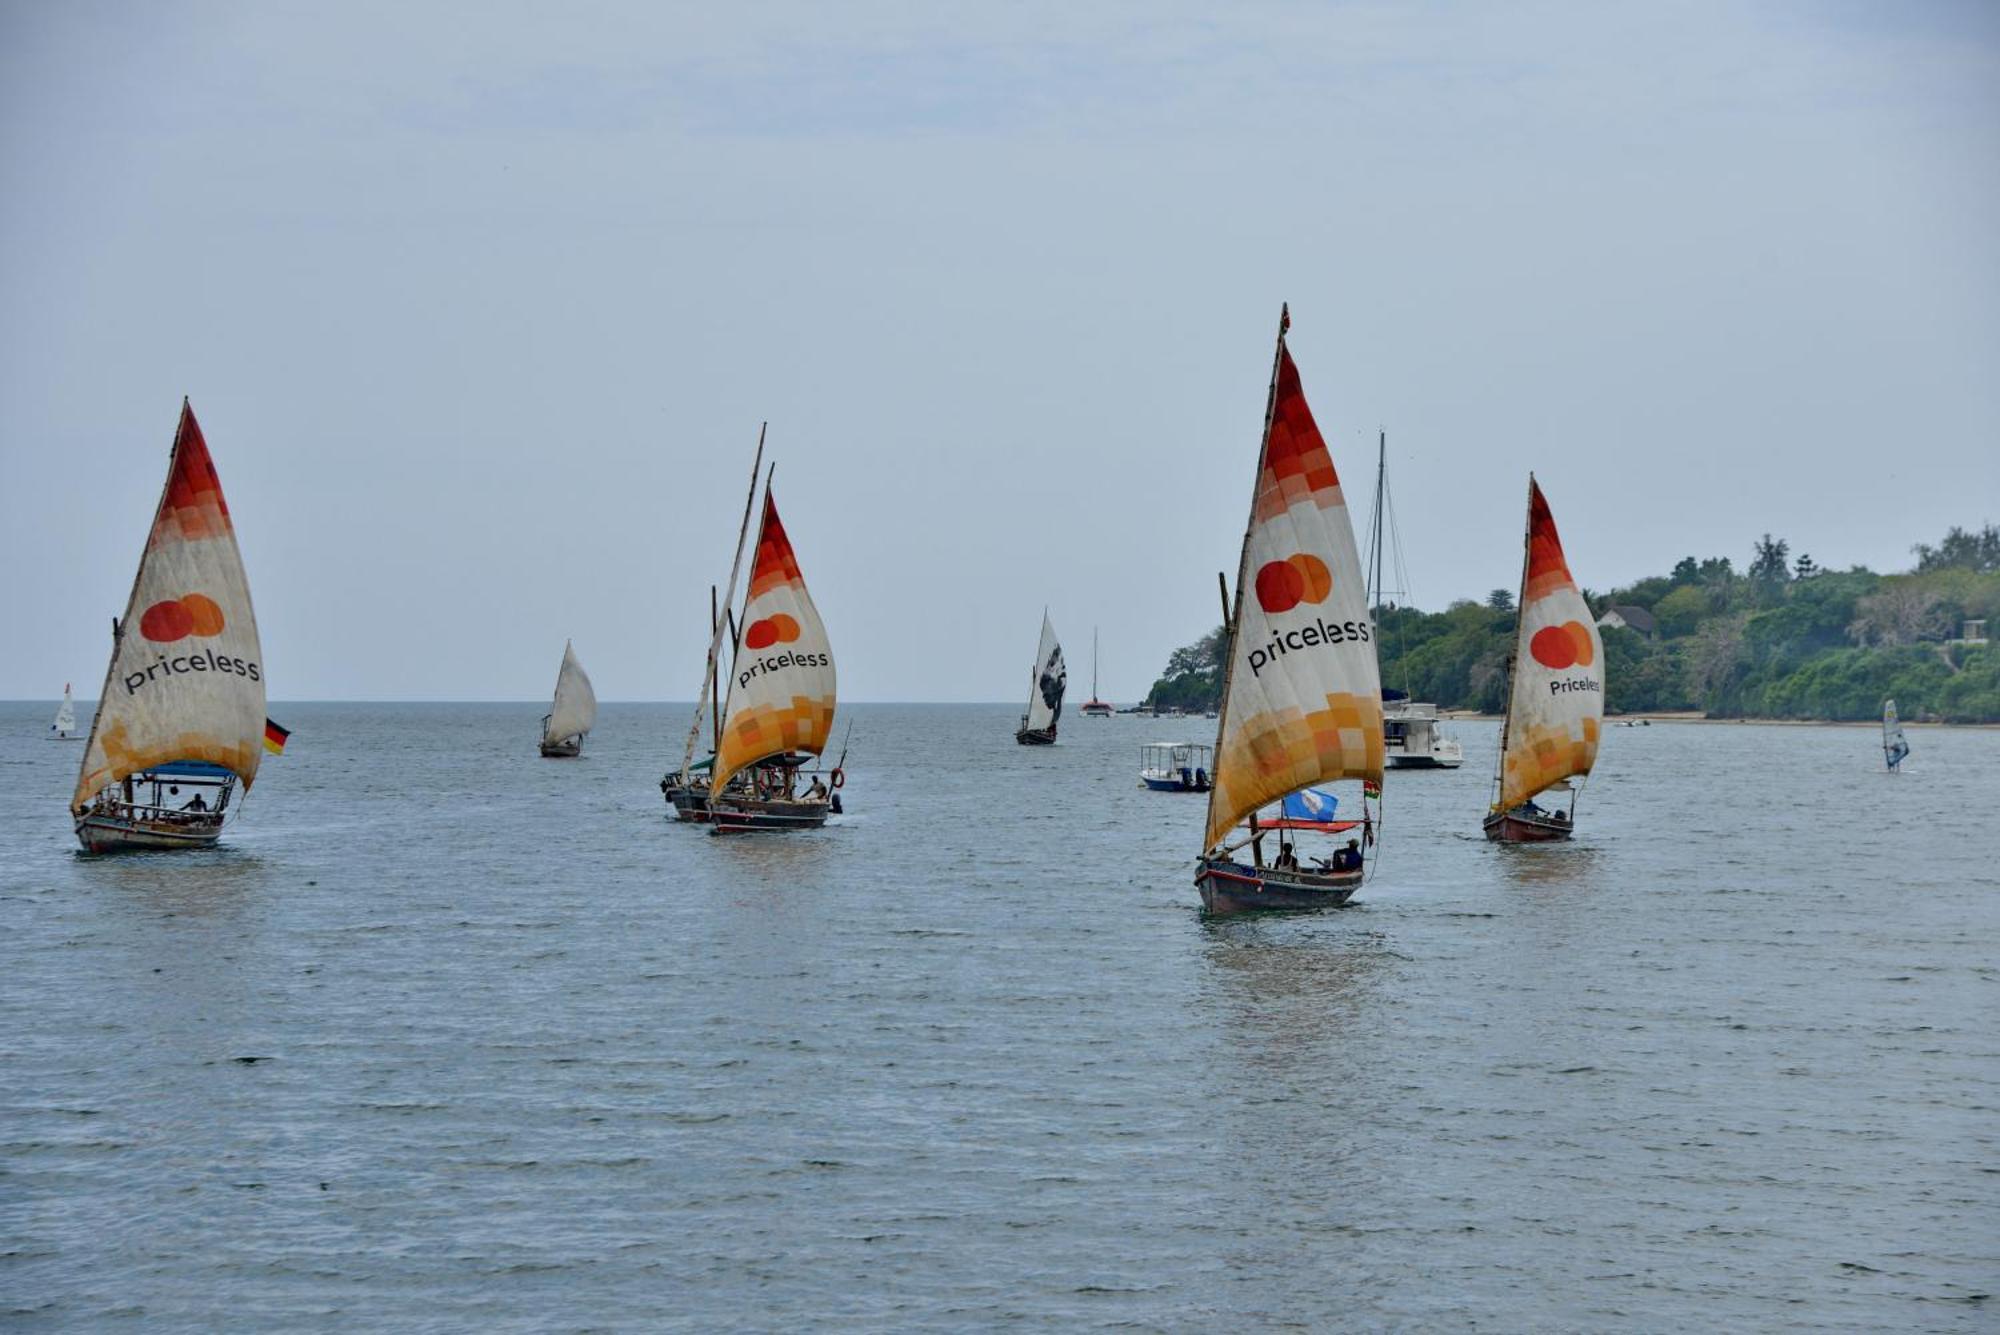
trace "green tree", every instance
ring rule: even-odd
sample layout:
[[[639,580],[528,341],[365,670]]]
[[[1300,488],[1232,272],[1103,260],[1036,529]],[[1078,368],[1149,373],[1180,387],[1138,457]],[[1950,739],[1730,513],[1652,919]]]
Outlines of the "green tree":
[[[1514,608],[1514,596],[1511,590],[1503,588],[1496,588],[1489,592],[1485,601],[1485,605],[1488,609],[1499,612],[1511,612]]]

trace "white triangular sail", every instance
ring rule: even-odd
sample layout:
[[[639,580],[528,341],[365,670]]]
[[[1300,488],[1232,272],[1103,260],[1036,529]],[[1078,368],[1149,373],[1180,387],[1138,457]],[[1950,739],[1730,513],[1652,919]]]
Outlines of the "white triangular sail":
[[[827,632],[811,600],[768,484],[723,717],[721,742],[710,776],[711,792],[722,793],[735,773],[768,757],[789,754],[819,755],[828,743],[836,707],[836,673]]]
[[[550,712],[544,731],[544,740],[552,742],[565,741],[583,736],[593,727],[596,714],[596,698],[589,678],[576,657],[572,645],[566,642],[565,653],[560,667]]]
[[[1051,731],[1056,728],[1066,687],[1066,670],[1061,649],[1046,611],[1035,664],[1031,671],[1031,689],[1023,728],[1032,731]]]
[[[1603,648],[1593,617],[1569,570],[1549,507],[1531,475],[1523,576],[1508,710],[1503,727],[1498,792],[1493,811],[1508,811],[1568,778],[1588,775],[1594,763],[1600,737],[1604,692]]]
[[[66,738],[75,731],[76,725],[73,697],[70,684],[66,682],[63,697],[51,726],[51,730],[58,738]]]
[[[267,702],[261,650],[245,572],[225,500],[198,424],[185,402],[162,496],[123,618],[117,623],[112,656],[71,806],[79,815],[99,792],[135,773],[172,760],[203,761],[235,772],[247,789],[254,780],[263,751]]]
[[[1886,763],[1890,769],[1895,769],[1908,754],[1910,750],[1905,737],[1894,700],[1890,699],[1885,701],[1883,716],[1883,745]]]
[[[1204,846],[1213,850],[1248,813],[1301,788],[1348,778],[1379,783],[1383,767],[1383,736],[1378,663],[1356,544],[1339,480],[1284,342],[1281,328],[1267,424],[1237,583],[1234,621]]]

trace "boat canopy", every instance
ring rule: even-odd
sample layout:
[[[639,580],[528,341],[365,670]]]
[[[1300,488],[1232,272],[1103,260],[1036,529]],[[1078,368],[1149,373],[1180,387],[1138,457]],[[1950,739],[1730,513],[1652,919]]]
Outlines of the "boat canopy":
[[[201,761],[187,760],[176,760],[153,766],[143,771],[142,775],[160,778],[176,778],[205,779],[219,782],[229,780],[235,777],[234,771],[226,767]]]

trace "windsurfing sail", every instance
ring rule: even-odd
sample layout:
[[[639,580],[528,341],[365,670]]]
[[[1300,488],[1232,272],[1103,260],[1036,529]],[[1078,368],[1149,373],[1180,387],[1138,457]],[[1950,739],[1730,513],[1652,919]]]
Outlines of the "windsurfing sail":
[[[1503,728],[1495,811],[1508,811],[1569,777],[1587,775],[1595,762],[1603,712],[1603,649],[1592,615],[1569,570],[1549,506],[1531,474],[1521,590],[1509,702]]]
[[[123,617],[115,625],[113,651],[73,797],[72,811],[80,815],[99,791],[132,775],[171,761],[200,761],[233,772],[249,788],[264,751],[266,686],[256,622],[229,511],[200,428],[185,400],[162,495]]]
[[[567,642],[559,670],[550,713],[544,728],[544,739],[552,742],[578,738],[588,733],[594,724],[596,712],[596,701],[590,680],[576,657],[571,643]]]
[[[1894,700],[1885,700],[1883,715],[1883,747],[1888,768],[1894,770],[1909,753],[1910,749],[1906,741]]]
[[[70,683],[66,683],[62,699],[51,726],[51,731],[59,738],[67,737],[75,731],[76,724],[73,697]]]
[[[1358,552],[1340,483],[1285,342],[1290,316],[1282,314],[1265,428],[1239,569],[1204,848],[1215,849],[1243,817],[1278,798],[1309,786],[1347,778],[1379,783],[1383,772],[1383,733],[1379,670]]]
[[[720,744],[710,778],[710,792],[721,793],[736,772],[776,754],[819,755],[830,737],[836,705],[836,671],[826,630],[811,599],[767,483],[763,508],[723,716]]]
[[[1031,690],[1023,728],[1033,731],[1052,731],[1056,728],[1066,687],[1066,670],[1061,649],[1046,610],[1036,660],[1031,673]]]

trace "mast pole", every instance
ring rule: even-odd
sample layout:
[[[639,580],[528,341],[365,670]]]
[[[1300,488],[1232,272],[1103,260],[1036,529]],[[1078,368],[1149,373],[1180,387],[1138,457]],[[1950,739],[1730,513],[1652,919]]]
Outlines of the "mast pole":
[[[1508,696],[1503,717],[1503,729],[1496,768],[1494,805],[1497,809],[1504,786],[1504,767],[1510,731],[1514,681],[1524,623],[1523,602],[1531,552],[1533,501],[1535,481],[1531,470],[1524,525],[1523,554],[1515,611],[1517,624],[1508,660],[1507,675]]]
[[[720,699],[717,657],[712,655],[709,662],[709,683],[711,722],[712,752],[719,753],[720,737]],[[713,641],[719,633],[721,620],[718,605],[717,587],[711,583],[711,633]],[[684,767],[683,774],[685,780],[686,772]]]
[[[1382,593],[1382,572],[1381,568],[1383,532],[1386,455],[1386,430],[1379,428],[1378,443],[1378,473],[1371,538],[1371,569],[1370,602],[1371,612],[1379,606]]]
[[[752,507],[754,502],[768,422],[760,423],[760,431],[734,559],[732,565],[726,601],[732,601],[739,570]],[[698,740],[703,701],[699,701],[687,736],[681,773],[685,779],[689,774]],[[715,678],[720,642],[720,628],[712,628],[707,664],[709,668],[703,683],[704,692],[708,691]]]
[[[736,618],[733,609],[725,609],[728,616],[728,626],[730,637],[732,669],[735,662],[739,661],[742,647],[740,624]],[[721,765],[719,733],[716,754],[709,772],[711,798],[723,790],[717,780],[717,772]],[[772,503],[770,495],[771,484],[775,471],[775,462],[766,472],[764,483],[767,515],[771,510]],[[764,516],[760,514],[758,530],[757,545],[760,549],[764,532]],[[750,591],[746,589],[744,608],[746,618],[748,603],[751,599]],[[727,718],[726,706],[722,717]]]
[[[1204,822],[1205,832],[1212,820],[1223,754],[1222,741],[1227,725],[1230,688],[1233,679],[1235,636],[1240,616],[1244,582],[1243,575],[1248,559],[1248,549],[1255,522],[1256,492],[1253,486],[1252,508],[1246,522],[1239,558],[1239,579],[1233,602],[1226,598],[1224,677],[1218,711],[1217,737],[1213,761],[1217,772],[1211,776]],[[1261,484],[1275,411],[1276,388],[1285,353],[1285,341],[1290,322],[1288,303],[1282,303],[1261,437],[1256,482]]]

